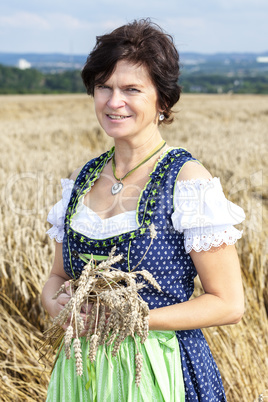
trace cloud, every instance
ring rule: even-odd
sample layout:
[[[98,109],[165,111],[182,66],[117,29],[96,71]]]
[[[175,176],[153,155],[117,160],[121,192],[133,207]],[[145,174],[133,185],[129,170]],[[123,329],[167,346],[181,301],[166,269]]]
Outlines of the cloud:
[[[46,14],[47,19],[52,27],[60,27],[60,29],[64,29],[64,28],[76,30],[87,30],[92,28],[92,24],[91,22],[80,19],[67,14],[59,13],[50,13]]]
[[[124,19],[123,18],[121,19],[117,18],[119,19],[113,19],[111,20],[109,19],[101,22],[101,24],[98,24],[99,27],[105,31],[110,31],[116,28],[125,24],[126,24],[127,21]]]
[[[249,6],[253,6],[253,8],[264,6],[267,10],[267,0],[233,0],[229,1],[223,0],[217,0],[218,4],[219,4],[224,8],[232,9],[237,7],[245,9],[246,8]]]
[[[206,25],[204,18],[200,17],[179,17],[177,18],[167,18],[165,22],[167,26],[179,28],[184,29],[200,29],[205,27]]]
[[[28,12],[17,12],[12,15],[0,15],[0,25],[4,28],[28,29],[51,30],[55,29],[60,30],[64,29],[79,30],[87,30],[92,28],[95,24],[85,20],[77,18],[67,14],[61,13],[47,13],[39,14]],[[100,24],[96,24],[98,26]]]
[[[46,18],[43,17],[37,14],[28,12],[18,12],[11,15],[6,16],[4,15],[0,15],[0,25],[4,28],[23,28],[30,29],[34,28],[45,29],[45,30],[50,28],[50,25]]]
[[[136,18],[140,18],[148,16],[172,35],[179,49],[206,52],[234,50],[247,51],[253,50],[258,51],[267,48],[267,20],[268,4],[267,0],[206,0],[202,2],[195,0],[180,2],[176,0],[170,0],[167,7],[159,0],[136,0],[127,4],[124,0],[101,0],[94,2],[87,0],[68,1],[64,0],[25,0],[22,4],[21,0],[13,0],[0,3],[0,33],[1,51],[56,51],[69,52],[71,42],[76,53],[85,53],[94,43],[96,35],[101,35]]]

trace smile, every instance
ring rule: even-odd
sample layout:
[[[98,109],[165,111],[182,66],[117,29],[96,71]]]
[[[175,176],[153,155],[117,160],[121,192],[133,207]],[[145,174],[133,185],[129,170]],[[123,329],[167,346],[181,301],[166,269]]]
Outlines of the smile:
[[[111,114],[107,114],[108,117],[113,120],[123,120],[128,118],[131,116],[116,115]]]

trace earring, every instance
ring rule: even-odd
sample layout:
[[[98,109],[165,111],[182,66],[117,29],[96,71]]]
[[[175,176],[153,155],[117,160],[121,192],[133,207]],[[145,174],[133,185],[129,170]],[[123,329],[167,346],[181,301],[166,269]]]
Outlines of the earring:
[[[165,117],[164,114],[160,112],[159,115],[159,120],[162,121],[166,118]]]

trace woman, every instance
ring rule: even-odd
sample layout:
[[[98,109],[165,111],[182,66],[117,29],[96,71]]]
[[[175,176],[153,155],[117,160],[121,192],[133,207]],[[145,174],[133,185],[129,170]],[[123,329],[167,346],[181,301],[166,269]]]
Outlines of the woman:
[[[169,147],[162,139],[158,126],[172,122],[172,107],[180,98],[179,75],[179,58],[171,37],[148,20],[141,20],[123,26],[106,35],[97,38],[96,46],[89,56],[82,72],[82,76],[89,95],[94,97],[95,109],[98,120],[107,135],[114,139],[114,148],[75,171],[69,179],[62,180],[63,198],[50,212],[48,219],[53,226],[48,232],[56,241],[55,259],[50,276],[44,287],[42,297],[43,305],[52,317],[56,317],[69,299],[68,293],[61,294],[55,301],[52,297],[64,282],[80,275],[84,264],[80,256],[84,254],[92,254],[99,257],[107,256],[114,244],[118,253],[122,253],[126,259],[118,267],[123,270],[132,269],[144,254],[151,240],[149,228],[152,222],[156,226],[157,236],[141,267],[150,271],[163,289],[161,293],[149,287],[141,291],[141,295],[150,307],[149,326],[150,334],[176,334],[174,349],[178,348],[180,356],[175,363],[176,368],[175,383],[183,373],[183,381],[179,390],[165,391],[160,384],[156,396],[123,390],[124,396],[118,396],[115,381],[112,385],[112,395],[105,400],[152,401],[226,401],[220,375],[200,328],[237,323],[243,314],[243,294],[239,264],[234,244],[242,234],[232,226],[244,220],[244,212],[224,197],[219,180],[211,177],[210,173],[184,149]],[[80,400],[100,400],[93,397],[92,387],[102,388],[97,379],[88,382],[88,377],[76,383],[71,373],[70,363],[61,357],[54,368],[48,394],[48,400]],[[203,295],[190,300],[193,290],[193,281],[198,273],[204,289]],[[154,371],[152,384],[162,380]],[[151,362],[153,371],[157,362]],[[68,364],[68,374],[64,371]],[[86,384],[88,391],[85,395]]]

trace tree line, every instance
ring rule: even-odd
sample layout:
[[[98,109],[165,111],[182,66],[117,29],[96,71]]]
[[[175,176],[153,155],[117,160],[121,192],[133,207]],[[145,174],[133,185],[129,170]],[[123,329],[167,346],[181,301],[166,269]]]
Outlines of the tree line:
[[[80,71],[77,70],[67,71],[60,73],[43,73],[35,69],[31,69],[21,70],[15,67],[7,67],[0,64],[0,94],[34,94],[41,93],[45,94],[52,93],[58,94],[59,93],[81,93],[86,91],[82,81]]]
[[[82,81],[80,71],[76,70],[53,73],[43,73],[35,69],[31,69],[21,70],[15,67],[9,67],[0,65],[0,94],[49,94],[72,93],[85,93],[86,91]],[[184,72],[181,77],[180,82],[185,93],[223,93],[258,94],[268,94],[268,73],[259,74],[254,76],[250,75],[236,76],[230,76],[222,74],[191,74]]]

